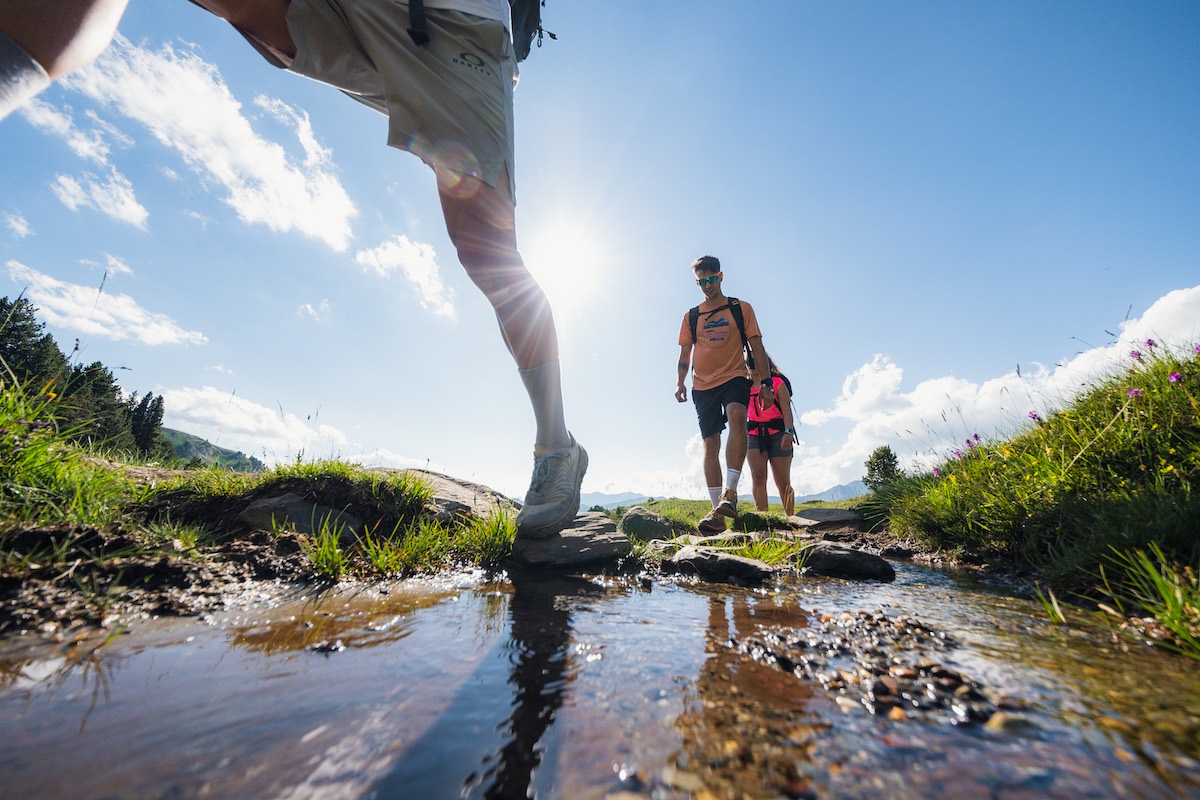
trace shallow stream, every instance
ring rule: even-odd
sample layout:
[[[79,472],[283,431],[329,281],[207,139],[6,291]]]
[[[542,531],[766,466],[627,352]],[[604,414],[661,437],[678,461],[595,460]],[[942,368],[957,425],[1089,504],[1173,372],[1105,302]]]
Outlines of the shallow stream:
[[[514,576],[501,582],[467,578],[261,599],[216,618],[141,620],[123,634],[52,643],[33,633],[0,640],[0,798],[523,798],[889,797],[893,798],[1200,797],[1200,666],[1138,645],[1117,646],[1101,627],[1051,625],[1038,604],[952,573],[899,563],[894,584],[862,583],[819,578],[791,579],[761,590],[638,578]],[[827,685],[731,647],[764,631],[803,631],[862,611],[908,615],[949,637],[936,659],[1012,705],[1006,726],[987,726],[945,714],[873,714]]]

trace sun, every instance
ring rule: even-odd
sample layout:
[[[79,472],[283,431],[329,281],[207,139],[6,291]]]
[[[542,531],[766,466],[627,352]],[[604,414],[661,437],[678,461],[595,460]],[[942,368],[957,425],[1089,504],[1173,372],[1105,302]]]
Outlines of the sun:
[[[534,228],[531,235],[526,234],[521,245],[521,252],[526,265],[547,294],[557,318],[574,315],[585,306],[595,302],[599,295],[608,292],[601,275],[610,267],[600,243],[602,239],[581,222],[566,220],[552,220],[547,225]]]

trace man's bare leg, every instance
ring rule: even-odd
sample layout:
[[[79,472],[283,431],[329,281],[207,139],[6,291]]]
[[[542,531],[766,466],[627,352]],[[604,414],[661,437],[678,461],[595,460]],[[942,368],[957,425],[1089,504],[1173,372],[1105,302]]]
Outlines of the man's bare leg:
[[[494,189],[476,178],[439,170],[438,184],[447,230],[468,275],[489,301],[495,311],[503,338],[518,367],[532,405],[536,422],[534,475],[517,523],[523,535],[540,536],[556,533],[573,519],[578,509],[580,485],[587,466],[587,455],[567,430],[563,408],[557,337],[552,312],[544,292],[525,266],[516,247],[515,208],[506,175]]]
[[[0,120],[49,85],[50,81],[70,73],[88,64],[106,48],[111,41],[128,0],[0,0]]]

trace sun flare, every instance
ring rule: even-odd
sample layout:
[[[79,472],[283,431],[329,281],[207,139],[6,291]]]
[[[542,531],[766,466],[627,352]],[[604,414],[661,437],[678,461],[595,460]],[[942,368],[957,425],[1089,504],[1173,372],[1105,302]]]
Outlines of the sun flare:
[[[538,229],[520,246],[526,264],[549,298],[557,318],[574,313],[608,291],[601,277],[608,264],[597,235],[581,223],[561,220]]]

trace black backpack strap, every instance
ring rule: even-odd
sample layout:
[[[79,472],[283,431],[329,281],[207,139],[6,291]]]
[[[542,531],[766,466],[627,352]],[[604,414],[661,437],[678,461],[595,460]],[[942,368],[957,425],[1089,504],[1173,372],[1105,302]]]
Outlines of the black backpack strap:
[[[417,46],[425,46],[430,40],[423,0],[408,0],[410,21],[410,27],[406,31]]]
[[[692,343],[695,344],[697,340],[697,333],[699,313],[699,306],[689,309],[689,321]]]
[[[752,370],[755,368],[755,360],[745,332],[744,318],[740,303],[737,298],[729,297],[729,308],[737,326],[745,353],[745,359],[747,367]]]

